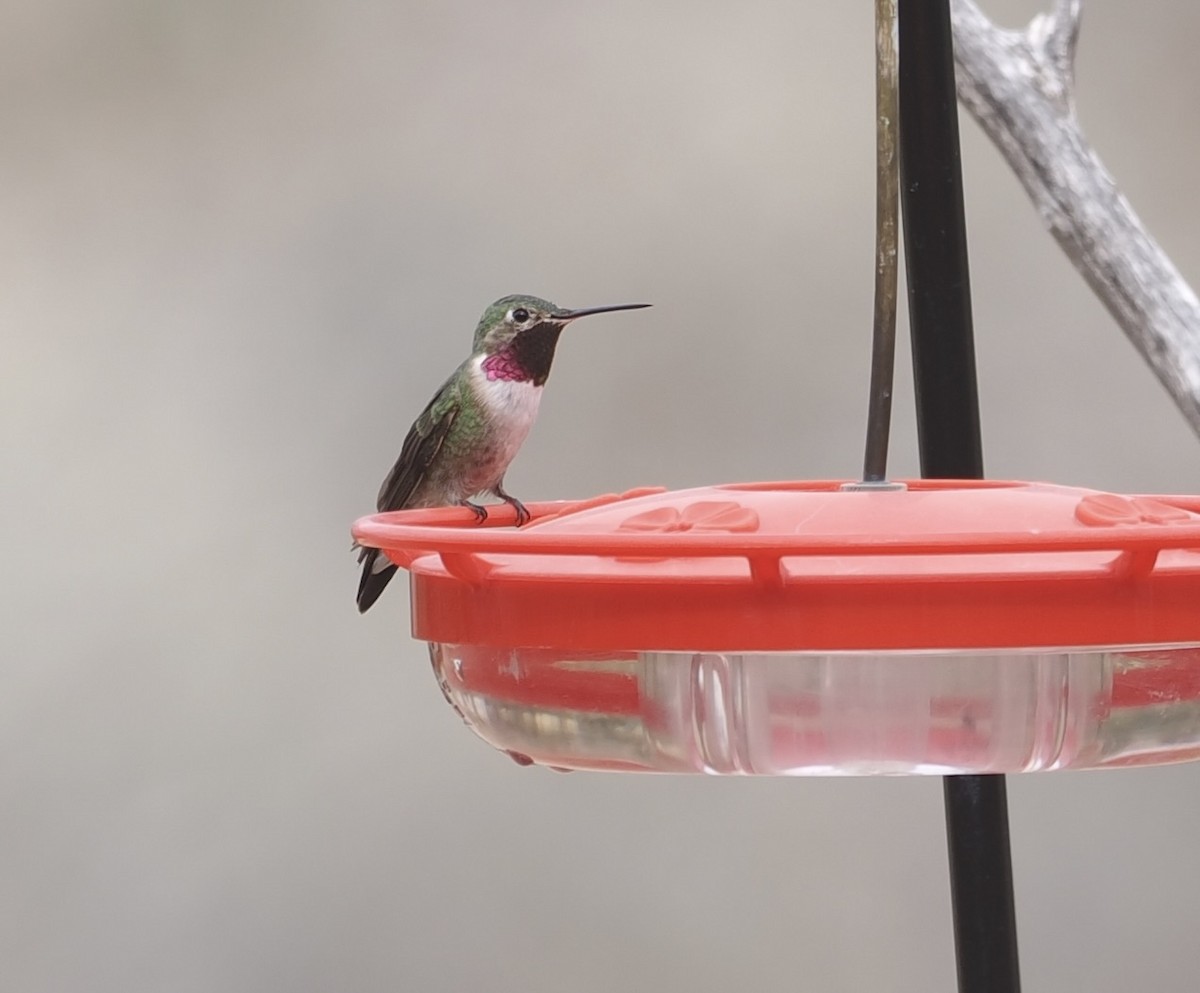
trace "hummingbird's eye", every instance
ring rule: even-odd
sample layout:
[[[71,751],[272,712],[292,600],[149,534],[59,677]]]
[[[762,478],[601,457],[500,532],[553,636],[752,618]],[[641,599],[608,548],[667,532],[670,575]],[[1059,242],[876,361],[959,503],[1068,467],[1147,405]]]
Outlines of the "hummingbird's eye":
[[[524,308],[515,308],[510,313],[510,317],[513,322],[519,324],[526,323],[530,317],[529,311]]]

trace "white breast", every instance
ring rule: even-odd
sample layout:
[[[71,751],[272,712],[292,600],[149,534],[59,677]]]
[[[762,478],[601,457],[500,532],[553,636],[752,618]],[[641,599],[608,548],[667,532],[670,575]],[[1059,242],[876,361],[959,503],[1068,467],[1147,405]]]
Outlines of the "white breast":
[[[526,438],[537,416],[543,388],[526,381],[490,380],[482,369],[482,357],[477,357],[472,363],[470,372],[476,393],[486,411],[496,446],[503,451],[496,453],[506,465],[512,459]]]

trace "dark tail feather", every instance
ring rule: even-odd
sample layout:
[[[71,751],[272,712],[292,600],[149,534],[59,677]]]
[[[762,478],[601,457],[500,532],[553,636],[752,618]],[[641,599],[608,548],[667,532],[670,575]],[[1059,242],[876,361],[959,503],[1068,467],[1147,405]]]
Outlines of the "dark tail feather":
[[[365,613],[376,601],[397,571],[397,566],[391,564],[379,571],[373,571],[379,552],[375,549],[369,549],[363,557],[363,571],[357,595],[357,602],[360,613]]]

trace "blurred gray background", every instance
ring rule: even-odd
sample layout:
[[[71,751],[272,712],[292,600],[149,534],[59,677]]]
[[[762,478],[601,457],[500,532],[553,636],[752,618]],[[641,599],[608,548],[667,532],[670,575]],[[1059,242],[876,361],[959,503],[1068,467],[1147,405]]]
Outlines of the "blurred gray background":
[[[579,497],[646,484],[852,475],[859,469],[869,347],[873,198],[872,14],[868,2],[314,3],[6,0],[0,37],[0,328],[4,581],[0,699],[0,988],[24,991],[285,991],[938,990],[954,986],[940,791],[938,780],[763,781],[570,775],[520,768],[473,737],[441,699],[422,645],[410,640],[403,578],[365,619],[356,613],[348,527],[372,502],[412,418],[466,350],[479,311],[499,294],[523,290],[576,306],[650,299],[647,314],[577,326],[564,341],[539,423],[507,480],[524,500]],[[1054,246],[996,153],[964,115],[963,142],[988,474],[1139,492],[1200,492],[1198,444],[1134,351]],[[1013,778],[1010,783],[1024,976],[1027,990],[1193,990],[1200,903],[1200,766]],[[1199,281],[1196,4],[1092,2],[1087,3],[1078,69],[1080,115],[1108,167],[1187,277]],[[892,470],[917,472],[905,351]],[[1038,3],[995,0],[984,5],[1002,24],[1023,24]]]

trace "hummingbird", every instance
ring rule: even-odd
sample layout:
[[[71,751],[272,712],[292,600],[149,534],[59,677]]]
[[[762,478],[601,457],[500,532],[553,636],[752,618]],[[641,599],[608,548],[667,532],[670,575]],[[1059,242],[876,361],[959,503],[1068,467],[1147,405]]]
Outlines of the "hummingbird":
[[[509,295],[494,302],[484,312],[475,329],[472,352],[440,388],[410,428],[397,461],[384,480],[376,501],[379,512],[459,504],[472,510],[480,524],[488,518],[487,508],[471,501],[474,496],[487,493],[514,507],[518,527],[530,520],[527,508],[504,489],[504,475],[533,425],[562,330],[573,320],[594,314],[645,308],[650,304],[630,304],[570,310],[533,296]],[[398,568],[380,550],[360,547],[359,561],[364,565],[356,600],[361,613],[374,604]]]

